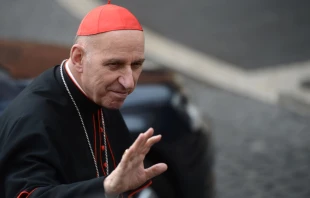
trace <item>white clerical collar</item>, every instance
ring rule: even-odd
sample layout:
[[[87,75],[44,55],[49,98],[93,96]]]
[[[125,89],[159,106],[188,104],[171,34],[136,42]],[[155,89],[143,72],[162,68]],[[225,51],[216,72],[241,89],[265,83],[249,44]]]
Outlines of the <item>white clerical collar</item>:
[[[86,94],[79,84],[78,83],[70,70],[69,66],[68,65],[68,61],[66,61],[65,66],[65,68],[68,74],[78,88],[86,95]]]

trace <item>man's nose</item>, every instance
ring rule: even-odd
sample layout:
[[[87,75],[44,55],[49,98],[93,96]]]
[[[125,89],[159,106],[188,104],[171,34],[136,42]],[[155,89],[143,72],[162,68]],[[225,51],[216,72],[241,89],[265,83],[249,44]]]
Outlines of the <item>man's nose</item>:
[[[135,84],[134,82],[133,73],[131,69],[129,69],[124,73],[122,73],[124,74],[120,76],[118,80],[121,85],[127,90],[131,90],[133,89]]]

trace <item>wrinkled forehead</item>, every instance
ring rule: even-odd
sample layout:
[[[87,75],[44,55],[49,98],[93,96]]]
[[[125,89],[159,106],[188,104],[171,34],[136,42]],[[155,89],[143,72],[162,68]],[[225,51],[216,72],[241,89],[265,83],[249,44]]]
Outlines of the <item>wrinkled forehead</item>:
[[[84,49],[88,55],[88,58],[95,59],[99,61],[116,60],[123,62],[132,62],[144,60],[144,36],[143,31],[131,30],[122,30],[120,31],[114,31],[88,36],[83,36],[78,38],[79,44],[83,46]]]
[[[90,36],[88,40],[91,45],[97,50],[101,51],[112,50],[124,51],[128,50],[137,51],[135,52],[143,51],[144,53],[144,44],[145,44],[143,31],[133,30],[120,30],[118,31],[113,31],[99,34]]]

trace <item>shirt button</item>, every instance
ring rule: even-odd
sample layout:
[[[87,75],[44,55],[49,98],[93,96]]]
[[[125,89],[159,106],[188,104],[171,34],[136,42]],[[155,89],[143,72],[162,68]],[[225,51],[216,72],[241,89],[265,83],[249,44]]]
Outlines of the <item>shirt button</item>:
[[[103,128],[101,126],[100,128],[100,132],[103,132]]]
[[[102,165],[106,168],[107,167],[107,163],[106,162]]]
[[[105,150],[105,146],[102,145],[101,148],[102,152],[103,151]]]

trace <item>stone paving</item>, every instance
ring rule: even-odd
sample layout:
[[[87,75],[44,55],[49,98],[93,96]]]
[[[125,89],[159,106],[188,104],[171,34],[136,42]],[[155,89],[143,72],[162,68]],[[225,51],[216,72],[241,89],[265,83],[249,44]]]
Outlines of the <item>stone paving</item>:
[[[310,197],[310,190],[309,186],[310,180],[310,126],[309,117],[302,116],[291,112],[279,106],[266,104],[250,99],[235,95],[231,93],[202,85],[189,79],[185,79],[185,91],[191,95],[191,100],[206,114],[210,117],[212,124],[216,155],[215,170],[216,174],[217,198],[230,198],[234,197],[245,198],[305,198]]]

